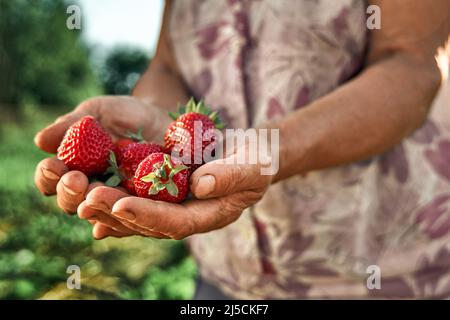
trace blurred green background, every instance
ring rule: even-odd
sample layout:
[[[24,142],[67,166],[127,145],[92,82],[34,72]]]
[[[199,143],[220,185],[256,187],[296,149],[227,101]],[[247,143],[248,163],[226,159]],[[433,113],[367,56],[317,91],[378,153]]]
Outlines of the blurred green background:
[[[66,10],[68,3],[62,0],[14,1],[0,0],[0,299],[187,299],[192,297],[195,285],[196,267],[182,242],[135,237],[124,239],[108,239],[96,241],[91,238],[91,226],[86,222],[64,214],[58,209],[53,198],[45,198],[36,191],[33,184],[34,166],[47,155],[36,148],[33,142],[34,133],[88,97],[103,94],[128,94],[150,60],[149,54],[139,48],[124,46],[115,48],[102,54],[103,59],[94,59],[92,49],[86,42],[80,30],[69,30],[65,27],[67,17]],[[82,290],[69,290],[66,286],[67,275],[66,268],[70,265],[77,265],[81,267]]]

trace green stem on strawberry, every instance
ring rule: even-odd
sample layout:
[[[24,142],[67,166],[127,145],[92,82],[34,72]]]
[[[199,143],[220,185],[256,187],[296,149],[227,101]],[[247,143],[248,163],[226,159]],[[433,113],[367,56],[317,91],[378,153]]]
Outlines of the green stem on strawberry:
[[[169,116],[174,120],[175,120],[182,115],[192,112],[202,114],[207,116],[214,122],[216,129],[222,129],[226,127],[226,124],[223,123],[220,118],[219,111],[212,111],[210,107],[206,106],[202,99],[197,104],[192,96],[187,104],[179,107],[177,112],[169,112]]]
[[[124,136],[124,137],[132,140],[136,142],[143,142],[145,141],[142,134],[143,132],[143,127],[139,127],[141,128],[138,128],[137,132],[135,133],[131,131],[127,131]]]
[[[141,178],[141,181],[153,183],[148,192],[150,196],[158,194],[162,190],[166,189],[168,193],[172,196],[176,197],[178,194],[178,189],[177,185],[173,182],[172,178],[178,173],[184,170],[188,170],[188,167],[182,164],[173,167],[169,155],[165,154],[163,162],[153,166],[154,171],[145,176]],[[167,177],[166,167],[169,171],[169,176]]]
[[[110,150],[110,153],[108,162],[110,166],[106,171],[105,173],[113,175],[109,177],[105,183],[105,185],[111,187],[115,187],[119,185],[124,178],[119,169],[117,163],[116,157],[113,151]]]

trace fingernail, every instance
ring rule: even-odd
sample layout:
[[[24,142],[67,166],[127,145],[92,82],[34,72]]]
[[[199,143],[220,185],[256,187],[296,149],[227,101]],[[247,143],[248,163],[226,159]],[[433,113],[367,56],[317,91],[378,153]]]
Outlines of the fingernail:
[[[122,211],[118,212],[112,212],[113,215],[119,218],[131,221],[133,221],[137,218],[136,217],[133,213],[125,211]]]
[[[35,134],[33,141],[34,139],[34,144],[37,145],[38,145],[39,141],[39,137],[40,133],[41,132],[36,133],[36,136]]]
[[[50,180],[58,180],[61,178],[58,175],[51,171],[45,168],[43,168],[41,169],[43,176],[44,174],[44,177]]]
[[[199,178],[195,191],[195,195],[198,196],[206,196],[213,192],[215,187],[215,177],[212,175],[206,175]]]
[[[64,191],[73,196],[76,196],[80,194],[80,192],[76,192],[68,187],[65,183],[64,185],[64,182],[62,182]]]
[[[87,205],[91,208],[95,210],[97,210],[105,213],[109,213],[111,210],[107,205],[103,203],[96,202],[94,203],[88,203]]]

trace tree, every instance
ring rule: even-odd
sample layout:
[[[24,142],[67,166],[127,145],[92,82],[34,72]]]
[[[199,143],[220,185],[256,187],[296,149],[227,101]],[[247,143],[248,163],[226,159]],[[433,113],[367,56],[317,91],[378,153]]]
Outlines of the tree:
[[[18,0],[12,1],[0,0],[0,102],[15,107],[27,102],[48,105],[71,105],[75,104],[95,90],[97,83],[89,61],[89,51],[82,39],[80,30],[69,30],[66,25],[67,15],[66,11],[68,4],[63,0],[42,0],[36,1]]]
[[[132,90],[136,82],[147,67],[150,59],[146,53],[139,49],[124,47],[119,47],[112,50],[106,58],[101,71],[101,77],[105,94],[129,94]]]

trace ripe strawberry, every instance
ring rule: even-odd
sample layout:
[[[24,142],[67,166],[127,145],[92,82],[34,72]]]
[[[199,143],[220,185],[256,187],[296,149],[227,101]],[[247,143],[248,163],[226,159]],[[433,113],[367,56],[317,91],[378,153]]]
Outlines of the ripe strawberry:
[[[108,167],[108,163],[109,153],[114,147],[110,136],[92,116],[85,116],[77,122],[72,125],[67,131],[57,151],[57,157],[65,163],[70,170],[80,170],[88,176],[98,174],[102,174]]]
[[[165,133],[165,146],[168,152],[173,152],[182,157],[184,163],[190,167],[191,172],[204,163],[203,154],[205,149],[213,150],[217,142],[213,129],[223,129],[225,125],[221,123],[217,112],[212,112],[201,100],[197,105],[192,97],[185,107],[180,108],[179,113],[169,113],[175,121],[170,124]]]
[[[136,132],[138,133],[134,133],[129,131],[126,133],[124,138],[121,138],[115,142],[115,146],[114,150],[113,150],[116,156],[118,164],[119,162],[120,164],[122,157],[122,156],[126,149],[129,145],[135,142],[143,142],[144,140],[142,136],[142,128],[141,128]]]
[[[109,161],[111,166],[108,171],[114,174],[107,180],[106,184],[109,186],[116,186],[119,184],[126,189],[129,193],[133,195],[135,194],[134,185],[134,175],[137,168],[141,161],[151,154],[158,152],[163,152],[163,147],[157,144],[151,143],[139,143],[133,142],[127,145],[122,152],[120,160],[115,158],[113,154],[110,155],[110,159]]]
[[[136,193],[139,197],[149,198],[155,200],[178,203],[183,201],[187,197],[189,186],[189,171],[187,166],[183,165],[181,161],[167,154],[161,153],[153,153],[143,160],[139,165],[135,173],[134,182]]]

